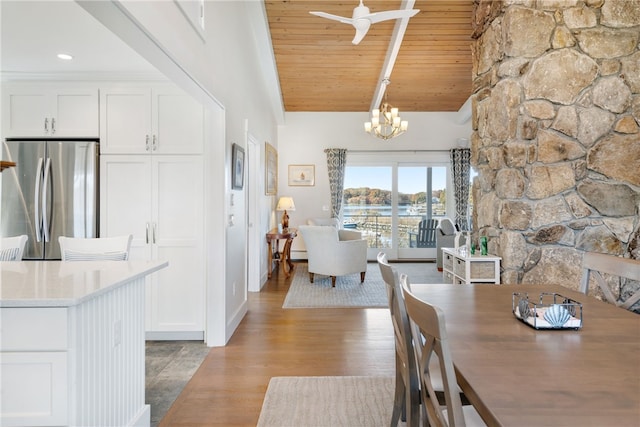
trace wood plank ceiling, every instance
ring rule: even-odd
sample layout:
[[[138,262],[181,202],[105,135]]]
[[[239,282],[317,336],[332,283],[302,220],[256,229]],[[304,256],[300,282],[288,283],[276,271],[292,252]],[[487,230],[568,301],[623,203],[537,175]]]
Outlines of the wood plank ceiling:
[[[265,4],[282,93],[285,112],[325,112],[368,111],[376,90],[396,21],[386,21],[373,24],[362,41],[357,46],[350,43],[355,33],[353,26],[311,15],[308,11],[321,11],[350,18],[359,0],[266,0]],[[471,94],[471,21],[473,0],[417,0],[414,7],[421,11],[410,19],[387,89],[388,102],[402,111],[457,111]],[[365,0],[364,4],[372,13],[400,8],[401,0]]]

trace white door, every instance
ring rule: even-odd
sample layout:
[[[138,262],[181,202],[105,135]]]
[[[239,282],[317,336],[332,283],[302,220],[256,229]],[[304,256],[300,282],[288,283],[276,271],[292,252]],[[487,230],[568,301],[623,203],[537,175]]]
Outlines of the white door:
[[[53,106],[53,116],[50,135],[55,136],[80,137],[98,137],[99,133],[99,97],[97,88],[70,88],[57,91],[51,95]]]
[[[151,260],[150,240],[152,212],[152,189],[151,156],[102,155],[100,159],[100,190],[101,194],[100,217],[100,236],[108,237],[132,234],[133,238],[131,246],[130,259],[135,260]]]
[[[199,154],[203,153],[204,129],[204,108],[197,100],[172,85],[161,85],[152,87],[128,87],[106,88],[102,90],[100,115],[102,123],[101,130],[101,152],[105,154]]]
[[[101,159],[101,236],[111,236],[133,234],[130,260],[169,260],[169,267],[153,274],[147,280],[146,331],[167,332],[187,332],[193,334],[180,337],[180,339],[203,339],[204,323],[204,296],[203,191],[203,165],[201,156],[103,155]]]
[[[264,241],[264,237],[260,231],[261,230],[259,206],[259,196],[263,190],[259,184],[262,170],[261,166],[260,144],[255,138],[249,135],[247,139],[248,159],[246,196],[247,194],[247,216],[246,221],[248,226],[247,241],[247,290],[251,292],[257,292],[261,290],[260,270],[261,260],[261,249],[265,246]]]
[[[203,164],[201,156],[153,156],[153,163],[152,181],[154,198],[153,203],[153,259],[168,260],[170,266],[157,273],[157,279],[151,289],[152,321],[152,331],[180,331],[201,332],[199,339],[203,339],[204,325],[204,244],[203,187],[204,183]]]
[[[151,126],[151,92],[150,88],[130,87],[132,88],[105,89],[101,90],[100,109],[101,130],[100,134],[101,144],[101,154],[141,154],[150,153],[152,141]]]
[[[189,95],[174,87],[154,88],[152,95],[152,130],[152,150],[154,154],[203,154],[204,128],[204,107],[199,102]]]

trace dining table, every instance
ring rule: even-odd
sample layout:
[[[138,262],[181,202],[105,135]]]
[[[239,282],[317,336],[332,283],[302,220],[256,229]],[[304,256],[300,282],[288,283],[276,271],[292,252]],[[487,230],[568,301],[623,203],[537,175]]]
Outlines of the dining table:
[[[531,285],[455,284],[410,284],[415,297],[443,309],[447,335],[458,383],[467,398],[489,426],[597,426],[640,427],[640,315],[559,285],[547,284]],[[542,292],[555,293],[579,302],[582,306],[582,321],[580,329],[536,329],[517,318],[512,310],[514,292],[527,293],[530,301],[537,302]]]

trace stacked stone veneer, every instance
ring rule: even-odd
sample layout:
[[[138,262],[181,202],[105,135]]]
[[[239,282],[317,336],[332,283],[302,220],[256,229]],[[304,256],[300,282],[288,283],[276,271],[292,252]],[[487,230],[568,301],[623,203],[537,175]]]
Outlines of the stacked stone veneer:
[[[473,106],[472,164],[478,172],[473,188],[475,237],[488,235],[490,252],[502,256],[502,283],[560,283],[576,289],[579,283],[583,253],[587,251],[606,253],[640,259],[639,205],[640,193],[640,0],[475,0],[473,60],[474,85]]]

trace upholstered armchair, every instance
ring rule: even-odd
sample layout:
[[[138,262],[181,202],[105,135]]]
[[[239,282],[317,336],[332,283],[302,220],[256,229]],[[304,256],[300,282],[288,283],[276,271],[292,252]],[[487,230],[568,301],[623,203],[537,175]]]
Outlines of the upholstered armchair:
[[[457,228],[449,218],[442,218],[436,229],[436,248],[437,252],[436,257],[437,267],[438,271],[442,271],[443,267],[443,259],[442,248],[453,248],[455,245],[455,236]],[[464,237],[461,237],[460,245],[464,243]]]
[[[332,281],[332,287],[335,287],[337,276],[360,273],[361,282],[364,282],[367,265],[367,242],[363,239],[359,231],[339,229],[333,226],[322,225],[318,226],[300,225],[299,230],[304,241],[307,251],[310,282],[314,283],[314,274],[330,276]]]
[[[307,225],[316,226],[332,226],[338,229],[339,228],[339,223],[337,218],[312,218],[307,220]]]

